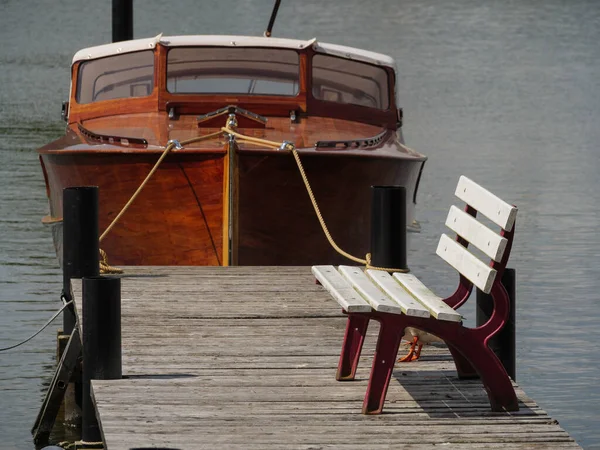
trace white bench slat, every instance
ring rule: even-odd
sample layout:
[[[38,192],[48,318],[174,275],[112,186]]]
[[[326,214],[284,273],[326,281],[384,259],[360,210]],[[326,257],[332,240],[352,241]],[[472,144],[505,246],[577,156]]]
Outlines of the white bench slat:
[[[446,226],[478,248],[495,261],[500,261],[504,253],[508,240],[504,238],[481,223],[474,217],[453,205],[450,209],[446,222]]]
[[[421,317],[427,318],[430,317],[430,311],[419,302],[415,298],[393,279],[391,275],[384,271],[371,269],[367,269],[366,273],[381,289],[399,305],[402,310],[402,312],[408,316]]]
[[[464,247],[446,235],[442,233],[436,252],[439,256],[452,266],[485,293],[489,293],[496,275],[496,270],[488,266],[471,253]]]
[[[324,265],[322,266],[312,266],[312,273],[323,286],[335,299],[346,312],[371,312],[372,308],[339,273],[333,265]]]
[[[433,317],[439,320],[458,322],[462,322],[462,315],[443,302],[443,300],[426,287],[416,276],[408,273],[399,273],[397,272],[392,275],[402,286],[420,302],[427,307]]]
[[[504,229],[508,231],[512,229],[517,213],[517,208],[505,202],[501,199],[465,176],[461,176],[458,183],[455,193],[456,196],[467,203]]]
[[[400,305],[388,297],[372,283],[362,269],[358,267],[347,266],[339,265],[339,271],[367,301],[376,311],[397,314],[402,314],[403,311]]]

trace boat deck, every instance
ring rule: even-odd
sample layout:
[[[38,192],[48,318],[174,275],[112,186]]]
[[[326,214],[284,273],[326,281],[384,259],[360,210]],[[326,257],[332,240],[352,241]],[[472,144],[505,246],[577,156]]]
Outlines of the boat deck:
[[[355,382],[337,382],[334,378],[346,321],[338,306],[320,286],[316,285],[308,267],[126,267],[122,282],[122,334],[123,380],[91,382],[104,441],[108,450],[154,447],[174,449],[229,448],[259,449],[282,448],[399,448],[424,449],[439,445],[448,448],[572,449],[580,448],[562,428],[517,386],[521,411],[514,413],[491,413],[485,390],[479,381],[458,381],[449,352],[443,347],[425,347],[421,361],[396,366],[382,416],[364,416],[360,412],[371,365],[377,326],[372,323]],[[74,281],[79,311],[81,308],[80,284]]]

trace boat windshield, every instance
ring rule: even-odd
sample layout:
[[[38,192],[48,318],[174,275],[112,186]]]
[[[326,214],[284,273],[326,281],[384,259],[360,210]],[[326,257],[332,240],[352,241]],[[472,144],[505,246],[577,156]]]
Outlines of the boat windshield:
[[[110,100],[147,97],[156,93],[155,89],[162,89],[173,95],[187,95],[191,102],[194,95],[274,96],[287,97],[294,103],[299,95],[311,96],[320,103],[315,103],[317,110],[324,102],[341,105],[355,105],[387,112],[393,103],[391,84],[394,80],[389,67],[358,60],[350,53],[340,56],[330,53],[309,53],[308,70],[301,70],[300,55],[304,49],[288,48],[229,46],[186,46],[168,46],[160,53],[155,49],[131,51],[81,61],[78,67],[74,102],[81,105]],[[166,79],[157,75],[156,61],[166,56]],[[300,90],[301,76],[308,92]],[[202,101],[207,97],[200,97],[195,101]],[[164,67],[164,58],[158,67]],[[161,85],[157,85],[157,80],[162,80]],[[125,107],[119,102],[119,108]]]
[[[328,55],[316,54],[312,60],[312,94],[316,99],[340,103],[359,105],[384,110],[389,108],[389,100],[388,77],[386,71],[382,68],[369,64]]]
[[[188,93],[266,95],[293,96],[298,95],[299,85],[299,54],[292,50],[264,48],[183,47],[170,49],[167,56],[167,91],[177,94]]]
[[[141,97],[150,95],[153,89],[154,81],[154,52],[150,50],[112,56],[83,62],[79,68],[76,99],[78,103],[82,104],[105,100],[134,97]]]

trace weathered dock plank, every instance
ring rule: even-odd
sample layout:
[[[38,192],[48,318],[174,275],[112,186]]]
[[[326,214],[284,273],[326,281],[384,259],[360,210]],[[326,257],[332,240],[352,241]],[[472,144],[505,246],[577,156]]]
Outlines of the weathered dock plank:
[[[105,444],[109,450],[129,449],[137,447],[258,449],[281,448],[395,448],[424,449],[440,445],[449,448],[569,449],[579,447],[564,430],[517,387],[521,410],[513,413],[492,413],[484,389],[478,380],[458,381],[448,351],[442,347],[427,347],[420,362],[397,365],[386,401],[385,413],[377,417],[359,414],[366,389],[378,324],[372,323],[355,382],[336,382],[334,377],[346,321],[338,306],[314,280],[309,268],[289,267],[126,267],[122,283],[123,380],[91,382]],[[76,297],[80,303],[80,287],[75,285]]]

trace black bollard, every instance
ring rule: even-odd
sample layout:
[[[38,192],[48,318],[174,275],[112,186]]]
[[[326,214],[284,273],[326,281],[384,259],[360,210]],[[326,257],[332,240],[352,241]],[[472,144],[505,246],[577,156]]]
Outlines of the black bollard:
[[[112,0],[112,42],[119,42],[133,39],[133,0]]]
[[[121,339],[121,280],[117,277],[108,277],[99,276],[83,278],[82,298],[83,358],[82,407],[82,441],[89,442],[101,442],[101,435],[94,408],[90,395],[90,380],[96,379],[105,380],[122,378]]]
[[[372,186],[371,229],[371,265],[377,267],[407,270],[406,201],[406,189],[401,186]]]
[[[516,381],[516,353],[515,349],[516,345],[515,307],[516,301],[516,274],[515,269],[506,268],[501,281],[508,294],[510,302],[510,312],[507,322],[500,332],[489,341],[489,346],[500,360],[511,379]],[[476,300],[476,322],[477,326],[482,325],[488,321],[494,309],[492,296],[477,289]]]
[[[63,294],[67,301],[72,300],[71,283],[71,278],[81,278],[99,275],[99,241],[98,212],[98,187],[90,186],[88,187],[72,187],[63,189]],[[76,320],[74,307],[65,309],[63,320],[63,333],[68,335],[72,333]]]

